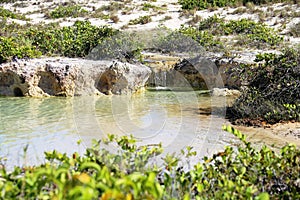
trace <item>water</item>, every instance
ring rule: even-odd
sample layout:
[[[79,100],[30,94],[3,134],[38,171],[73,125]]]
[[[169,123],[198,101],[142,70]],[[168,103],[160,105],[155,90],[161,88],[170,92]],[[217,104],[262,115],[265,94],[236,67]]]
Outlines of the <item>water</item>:
[[[100,139],[109,134],[128,135],[133,134],[141,144],[154,144],[162,142],[165,153],[178,152],[186,146],[193,146],[198,153],[199,159],[205,155],[221,150],[226,145],[230,145],[234,140],[233,136],[222,131],[221,126],[225,122],[223,110],[227,100],[223,97],[212,97],[203,94],[199,91],[176,92],[172,91],[145,91],[147,92],[133,95],[115,96],[84,97],[64,98],[57,97],[49,98],[16,98],[0,97],[0,157],[7,158],[6,162],[8,166],[40,163],[44,161],[43,152],[55,149],[70,154],[76,151],[82,154],[86,147],[91,145],[91,139]],[[201,114],[200,108],[206,110],[211,110],[217,115]],[[76,144],[79,139],[83,141],[80,145]],[[27,147],[25,155],[23,149]]]

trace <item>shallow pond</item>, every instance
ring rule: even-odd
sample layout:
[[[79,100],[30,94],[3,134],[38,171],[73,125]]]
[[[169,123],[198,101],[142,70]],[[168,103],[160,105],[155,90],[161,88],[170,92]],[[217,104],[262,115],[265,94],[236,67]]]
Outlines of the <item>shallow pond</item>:
[[[76,151],[82,153],[86,147],[91,145],[91,139],[100,139],[108,134],[128,135],[132,134],[138,139],[139,143],[150,144],[162,143],[166,153],[177,152],[187,146],[193,146],[199,157],[221,150],[226,145],[231,144],[234,140],[233,136],[222,131],[221,127],[224,122],[224,107],[226,103],[225,97],[212,97],[200,91],[148,91],[132,95],[62,98],[57,97],[47,98],[16,98],[0,97],[0,157],[6,158],[6,164],[10,166],[14,165],[35,164],[44,161],[43,152],[55,149],[61,152],[71,153]],[[76,144],[78,140],[82,141],[81,145]],[[216,115],[209,115],[210,111]]]

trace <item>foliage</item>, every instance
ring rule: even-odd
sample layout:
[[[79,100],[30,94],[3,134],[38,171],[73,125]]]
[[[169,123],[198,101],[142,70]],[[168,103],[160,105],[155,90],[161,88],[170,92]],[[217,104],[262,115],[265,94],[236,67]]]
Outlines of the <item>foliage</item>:
[[[261,54],[257,55],[256,61],[259,62],[259,66],[250,68],[245,67],[243,70],[244,77],[247,77],[245,81],[248,81],[248,87],[228,111],[230,117],[237,122],[245,123],[245,119],[265,121],[269,123],[273,123],[290,120],[300,121],[300,83],[299,79],[300,75],[300,49],[286,49],[281,55],[277,55],[270,53]]]
[[[19,0],[0,0],[0,3],[13,3]]]
[[[57,55],[71,57],[84,57],[89,54],[91,50],[101,43],[104,38],[109,37],[115,34],[116,30],[105,26],[103,27],[92,26],[90,22],[86,21],[76,21],[73,26],[65,27],[60,27],[56,24],[33,26],[30,25],[22,26],[15,24],[6,25],[0,32],[4,36],[1,38],[0,49],[0,63],[11,59],[12,56],[17,56],[20,58],[27,57],[32,58],[41,55]]]
[[[30,29],[26,34],[32,40],[34,45],[44,54],[56,54],[69,57],[84,57],[106,37],[112,36],[115,32],[113,29],[106,27],[100,27],[92,26],[89,21],[76,21],[73,26],[47,30]]]
[[[300,151],[294,145],[286,145],[281,149],[279,154],[265,146],[258,150],[252,147],[243,134],[229,126],[223,126],[224,130],[232,133],[238,137],[242,142],[238,148],[226,147],[225,151],[215,154],[210,158],[205,157],[204,162],[200,162],[190,169],[186,169],[189,162],[184,161],[174,155],[168,155],[162,158],[164,162],[161,166],[157,166],[152,159],[162,153],[161,144],[153,145],[137,146],[135,137],[129,136],[118,137],[111,135],[102,141],[95,141],[93,148],[88,148],[84,156],[74,153],[70,156],[54,151],[45,153],[46,161],[43,165],[33,166],[16,167],[10,172],[6,171],[5,165],[0,165],[0,199],[7,199],[128,199],[260,199],[299,199],[299,180],[298,173],[300,169]],[[180,153],[188,159],[195,155],[190,146]]]
[[[249,39],[252,44],[260,45],[267,44],[271,46],[275,46],[279,44],[279,43],[283,41],[282,37],[278,36],[274,29],[267,27],[267,25],[261,23],[257,23],[249,19],[231,20],[227,22],[223,19],[215,15],[200,22],[198,27],[199,31],[210,31],[214,35],[220,35],[218,36],[227,35],[245,35]]]
[[[149,23],[152,21],[151,16],[142,16],[136,19],[131,20],[129,21],[129,25],[130,25],[143,24],[141,25]]]
[[[141,52],[145,46],[143,40],[140,36],[133,32],[129,33],[125,32],[120,32],[112,37],[108,37],[100,43],[97,47],[93,49],[87,57],[88,59],[99,60],[104,60],[117,59],[126,62],[138,61],[142,61],[143,58]]]
[[[242,45],[247,46],[255,46],[259,48],[263,48],[267,46],[275,47],[283,41],[283,38],[278,35],[274,29],[267,27],[267,25],[255,22],[248,19],[233,20],[227,21],[215,15],[203,20],[199,23],[198,27],[194,27],[190,26],[189,27],[183,26],[177,31],[181,33],[192,38],[205,48],[211,51],[217,47],[219,50],[224,48],[220,39],[221,36],[226,35],[230,35],[242,37]]]
[[[49,13],[49,17],[52,18],[56,19],[57,18],[74,17],[74,18],[84,16],[86,13],[87,15],[87,10],[83,9],[81,6],[77,5],[70,5],[68,6],[59,6],[55,9]]]
[[[4,8],[0,6],[0,17],[6,18],[19,19],[24,20],[26,19],[25,16],[18,14],[16,14],[9,10],[5,9]]]
[[[206,9],[212,7],[219,7],[232,6],[245,5],[248,3],[252,3],[258,5],[269,3],[274,3],[285,2],[287,1],[281,0],[207,0],[203,1],[199,0],[179,0],[179,3],[182,7],[182,9],[200,9],[198,10]],[[295,3],[297,2],[295,1],[291,0],[287,2]]]
[[[151,9],[155,9],[159,8],[157,7],[156,6],[151,4],[152,3],[145,3],[141,6],[143,6],[142,9],[142,10],[147,11],[149,11]]]
[[[185,27],[183,26],[177,31],[182,34],[190,37],[200,44],[202,46],[206,48],[207,49],[213,50],[212,47],[214,47],[218,49],[219,50],[223,48],[220,40],[214,37],[214,35],[208,31],[203,31],[198,29],[194,27]]]
[[[24,58],[29,57],[27,58],[39,57],[41,54],[41,52],[37,50],[36,49],[31,43],[31,41],[27,40],[24,38],[19,39],[15,38],[11,38],[1,37],[0,35],[0,63],[2,63],[12,59],[13,56],[17,56],[19,58]]]

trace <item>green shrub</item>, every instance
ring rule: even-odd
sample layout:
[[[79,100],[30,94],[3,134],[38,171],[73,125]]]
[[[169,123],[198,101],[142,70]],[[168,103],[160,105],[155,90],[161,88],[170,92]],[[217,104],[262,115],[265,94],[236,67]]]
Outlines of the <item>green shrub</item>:
[[[141,25],[149,23],[152,21],[151,16],[142,16],[136,19],[131,20],[129,21],[129,25],[130,25],[143,24]]]
[[[102,27],[92,26],[89,21],[76,21],[74,25],[72,26],[53,29],[40,30],[36,29],[31,29],[25,34],[32,40],[34,45],[44,54],[53,54],[60,55],[68,57],[83,57],[89,54],[89,52],[101,42],[105,38],[113,35],[116,32],[112,29],[107,27]]]
[[[18,14],[16,14],[12,12],[9,10],[5,9],[2,7],[0,7],[0,17],[7,18],[17,19],[26,20],[25,16]]]
[[[11,57],[15,55],[20,58],[25,57],[35,57],[41,54],[50,56],[55,55],[70,57],[84,57],[89,54],[91,50],[101,43],[103,39],[114,35],[117,31],[111,28],[105,26],[103,27],[92,26],[90,22],[86,21],[76,21],[73,26],[65,27],[61,27],[57,24],[41,25],[33,26],[35,25],[27,25],[23,26],[16,24],[5,25],[3,29],[0,30],[1,35],[3,35],[0,45],[1,50],[0,52],[1,62],[9,61]]]
[[[163,150],[160,144],[154,145],[137,146],[135,138],[126,136],[118,137],[111,135],[102,141],[94,141],[94,147],[86,149],[86,154],[82,156],[75,152],[70,156],[54,151],[45,153],[46,162],[42,165],[17,167],[8,173],[4,164],[0,163],[0,195],[2,199],[121,199],[212,199],[300,199],[299,189],[300,151],[294,145],[287,145],[281,148],[278,154],[264,145],[261,149],[255,149],[245,138],[243,134],[229,126],[224,126],[224,130],[232,133],[242,141],[236,150],[231,147],[226,147],[224,151],[215,154],[209,158],[205,157],[203,161],[189,168],[190,158],[196,154],[190,146],[177,155],[168,155],[162,158],[163,162],[162,166],[157,166],[152,159],[161,154]],[[180,159],[180,155],[184,157],[189,161]],[[113,148],[113,152],[108,149]]]
[[[214,37],[214,36],[211,32],[207,31],[201,31],[198,29],[194,27],[183,27],[183,26],[177,31],[182,34],[190,37],[200,44],[202,46],[207,49],[213,50],[212,47],[214,47],[218,49],[218,50],[223,49],[223,47],[221,41]]]
[[[49,17],[52,18],[56,19],[57,18],[74,17],[79,17],[83,16],[87,14],[87,11],[80,6],[78,5],[70,5],[68,6],[59,6],[55,9],[49,13]]]
[[[249,19],[231,20],[227,22],[223,19],[219,17],[215,15],[200,22],[198,27],[199,31],[208,31],[217,36],[228,35],[245,35],[248,40],[249,40],[250,44],[254,43],[258,46],[266,45],[275,46],[282,42],[283,38],[278,35],[274,29],[267,27],[267,25],[261,23],[257,23]]]
[[[204,0],[206,1],[200,0],[179,0],[179,3],[182,7],[182,9],[200,9],[198,10],[206,9],[212,7],[221,7],[230,6],[241,5],[245,5],[250,2],[255,4],[258,5],[269,3],[273,3],[286,2],[288,1],[280,0]],[[293,3],[297,3],[297,1],[293,0],[291,0],[287,2]]]
[[[256,62],[264,62],[255,67],[247,68],[246,66],[243,73],[239,78],[247,77],[248,87],[228,111],[229,116],[237,123],[242,123],[251,124],[253,120],[265,121],[268,123],[276,123],[282,121],[287,121],[291,120],[300,121],[300,84],[299,80],[300,74],[300,51],[296,49],[286,49],[283,54],[279,55],[266,53],[257,55]]]
[[[0,0],[0,3],[13,3],[19,0]]]
[[[144,3],[142,6],[142,10],[147,11],[151,10],[149,9],[153,9],[158,8],[156,6],[151,4],[152,3]]]
[[[30,58],[34,57],[38,57],[42,54],[36,48],[36,47],[32,45],[30,40],[28,40],[23,37],[17,37],[19,38],[13,37],[8,38],[6,37],[1,37],[0,35],[0,63],[2,63],[11,60],[13,56],[17,56],[19,58],[26,58],[26,57]]]

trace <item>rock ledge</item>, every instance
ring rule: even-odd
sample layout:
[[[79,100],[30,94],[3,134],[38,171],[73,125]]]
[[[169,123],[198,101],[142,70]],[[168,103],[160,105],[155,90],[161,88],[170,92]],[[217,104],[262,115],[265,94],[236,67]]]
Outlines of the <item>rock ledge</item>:
[[[40,59],[22,60],[6,63],[0,65],[0,95],[7,96],[28,96],[33,97],[56,96],[74,96],[108,94],[123,94],[132,93],[144,87],[145,83],[149,78],[151,71],[148,67],[140,64],[132,64],[115,61],[100,61],[66,58],[44,58]]]

